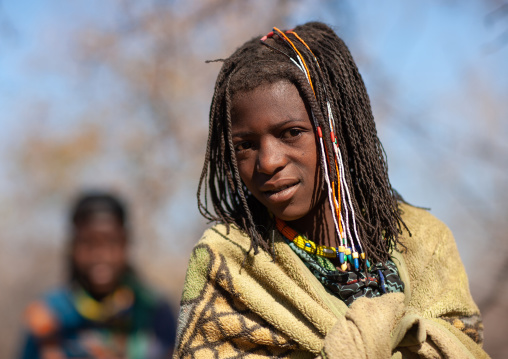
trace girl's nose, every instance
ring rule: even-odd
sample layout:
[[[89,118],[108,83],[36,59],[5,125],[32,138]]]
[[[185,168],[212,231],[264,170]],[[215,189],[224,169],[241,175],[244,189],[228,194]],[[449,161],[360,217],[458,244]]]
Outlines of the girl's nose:
[[[277,144],[277,139],[272,138],[261,142],[260,147],[258,151],[257,166],[257,172],[265,174],[272,175],[284,168],[287,163],[287,157],[281,146]]]

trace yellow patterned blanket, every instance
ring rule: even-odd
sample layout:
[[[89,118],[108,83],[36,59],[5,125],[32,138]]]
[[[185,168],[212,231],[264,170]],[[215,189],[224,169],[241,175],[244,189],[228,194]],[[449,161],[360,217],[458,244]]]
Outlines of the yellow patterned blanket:
[[[181,302],[175,358],[252,358],[275,357],[304,358],[489,358],[481,348],[482,327],[478,309],[470,295],[467,278],[452,235],[446,226],[426,211],[406,205],[401,205],[404,220],[413,236],[404,235],[403,242],[408,249],[394,252],[393,257],[406,288],[404,293],[392,293],[374,298],[360,298],[349,307],[327,291],[276,232],[274,246],[276,257],[275,261],[265,252],[244,257],[250,245],[249,238],[233,227],[228,235],[223,225],[218,225],[206,231],[191,255]]]

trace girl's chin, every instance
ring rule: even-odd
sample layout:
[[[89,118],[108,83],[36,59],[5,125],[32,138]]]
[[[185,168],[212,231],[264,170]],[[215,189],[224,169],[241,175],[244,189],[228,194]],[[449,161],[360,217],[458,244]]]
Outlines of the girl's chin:
[[[297,221],[305,217],[309,212],[309,211],[298,210],[294,209],[286,208],[284,211],[274,212],[275,216],[280,219],[286,222],[292,222]]]

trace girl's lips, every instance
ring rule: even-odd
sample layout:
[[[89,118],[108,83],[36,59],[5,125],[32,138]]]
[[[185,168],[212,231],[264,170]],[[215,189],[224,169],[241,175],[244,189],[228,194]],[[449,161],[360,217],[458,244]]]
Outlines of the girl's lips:
[[[297,186],[299,185],[299,182],[293,184],[281,187],[281,189],[274,190],[268,191],[263,192],[265,196],[269,201],[274,202],[284,202],[290,200],[297,190]]]

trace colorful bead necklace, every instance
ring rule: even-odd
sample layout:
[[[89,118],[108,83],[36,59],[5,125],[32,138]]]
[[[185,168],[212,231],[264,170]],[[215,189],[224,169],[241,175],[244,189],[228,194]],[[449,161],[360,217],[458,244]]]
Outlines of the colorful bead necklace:
[[[337,248],[329,246],[317,245],[312,241],[303,236],[289,226],[282,220],[275,217],[277,230],[285,237],[292,242],[298,247],[308,253],[314,254],[318,256],[329,258],[338,258],[341,265],[341,270],[346,271],[347,269],[347,262],[349,262],[357,272],[359,269],[359,259],[366,261],[367,268],[370,268],[370,263],[363,252],[359,256],[357,251],[352,251],[351,247],[340,246]]]

